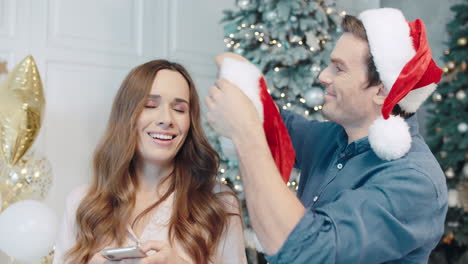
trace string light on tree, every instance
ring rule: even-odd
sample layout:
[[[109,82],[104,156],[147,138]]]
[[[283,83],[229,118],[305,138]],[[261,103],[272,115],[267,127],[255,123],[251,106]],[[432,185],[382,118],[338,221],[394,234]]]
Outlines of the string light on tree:
[[[465,100],[466,96],[466,94],[464,90],[459,90],[456,94],[457,101],[458,100],[462,101]]]
[[[449,179],[450,179],[454,178],[455,174],[453,168],[449,167],[451,168],[448,168],[445,172],[446,177]]]
[[[464,133],[468,131],[468,124],[464,122],[460,123],[457,127],[457,128],[460,133]]]
[[[447,64],[448,69],[451,70],[455,69],[456,65],[454,61],[449,61]]]
[[[464,37],[460,38],[457,40],[457,45],[460,46],[465,46],[467,43],[467,39]]]

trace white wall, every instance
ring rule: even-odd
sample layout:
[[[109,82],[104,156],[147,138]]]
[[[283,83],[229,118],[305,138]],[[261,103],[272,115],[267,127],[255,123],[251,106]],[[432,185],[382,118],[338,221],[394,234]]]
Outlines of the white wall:
[[[154,58],[165,58],[180,62],[189,69],[203,96],[207,89],[215,80],[216,68],[213,60],[215,55],[224,51],[223,30],[219,23],[223,10],[234,6],[234,0],[98,0],[0,0],[0,60],[7,60],[10,71],[26,54],[32,54],[36,59],[43,82],[47,101],[45,118],[40,135],[34,148],[45,154],[53,166],[54,182],[46,202],[61,216],[64,206],[66,195],[76,186],[89,181],[91,156],[106,124],[113,98],[122,80],[131,68]]]
[[[359,13],[367,9],[374,8],[379,8],[380,6],[380,0],[337,0],[335,1],[336,3],[337,9],[346,11],[347,13],[348,14],[357,16]]]

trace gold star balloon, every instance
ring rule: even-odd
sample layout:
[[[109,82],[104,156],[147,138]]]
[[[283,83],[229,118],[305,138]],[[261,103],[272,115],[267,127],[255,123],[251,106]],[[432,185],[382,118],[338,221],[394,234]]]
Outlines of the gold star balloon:
[[[33,143],[39,131],[44,110],[45,104],[41,79],[35,62],[32,56],[26,56],[8,75],[4,81],[0,85],[0,152],[6,164],[10,166],[16,165]]]

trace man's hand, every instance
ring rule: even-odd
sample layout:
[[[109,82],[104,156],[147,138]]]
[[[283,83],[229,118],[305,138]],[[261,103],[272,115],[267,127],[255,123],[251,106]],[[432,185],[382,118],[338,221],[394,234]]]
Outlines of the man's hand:
[[[230,82],[224,79],[219,79],[214,87],[213,85],[209,90],[209,94],[205,99],[206,105],[208,106],[207,119],[210,125],[221,135],[234,140],[243,137],[247,137],[254,131],[263,131],[262,124],[258,116],[258,113],[250,99],[236,86]]]

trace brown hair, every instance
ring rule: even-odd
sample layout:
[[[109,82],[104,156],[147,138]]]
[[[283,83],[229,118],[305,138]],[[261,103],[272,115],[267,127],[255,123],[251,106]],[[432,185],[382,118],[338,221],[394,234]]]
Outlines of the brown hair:
[[[342,21],[341,26],[344,32],[351,33],[356,37],[369,42],[367,37],[365,28],[361,20],[354,16],[349,15],[345,15],[344,19]],[[367,61],[368,83],[368,87],[380,84],[381,80],[375,64],[371,53],[369,48],[369,52]],[[407,118],[413,115],[413,113],[407,113],[401,109],[401,108],[397,103],[392,110],[392,115],[399,115],[405,118]]]
[[[355,17],[356,16],[346,15],[342,21],[341,26],[344,32],[350,33],[354,35],[354,36],[363,40],[368,41],[364,25],[363,25],[362,21]],[[369,52],[367,61],[368,83],[368,87],[373,86],[379,84],[381,81],[371,53]]]
[[[169,224],[169,242],[172,246],[176,239],[196,263],[207,263],[214,253],[228,222],[228,217],[234,214],[227,211],[222,196],[227,194],[236,197],[232,192],[224,192],[214,193],[219,157],[217,153],[209,144],[201,127],[199,98],[193,81],[184,66],[164,60],[153,60],[133,69],[124,80],[115,98],[106,131],[94,154],[93,163],[93,181],[86,195],[81,202],[76,213],[77,233],[75,246],[68,251],[66,256],[73,263],[87,264],[99,248],[116,241],[120,247],[125,242],[128,217],[134,209],[138,184],[135,167],[137,143],[136,121],[144,107],[145,102],[158,71],[166,69],[178,72],[183,76],[189,85],[190,129],[184,143],[174,159],[174,171],[162,181],[168,181],[168,189],[161,199],[138,215],[133,224],[156,207],[172,193],[174,193],[173,211]]]

